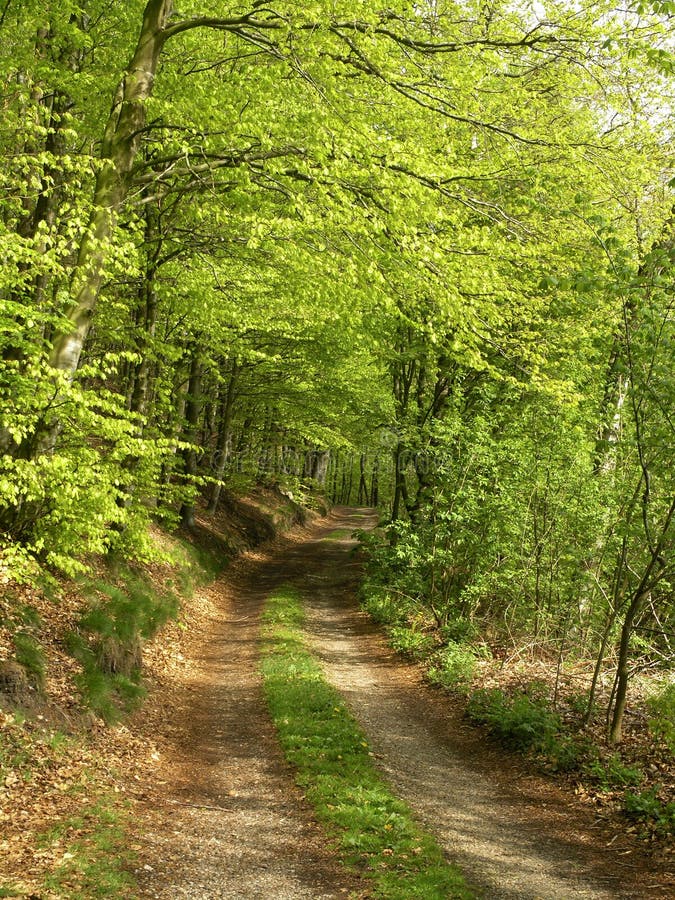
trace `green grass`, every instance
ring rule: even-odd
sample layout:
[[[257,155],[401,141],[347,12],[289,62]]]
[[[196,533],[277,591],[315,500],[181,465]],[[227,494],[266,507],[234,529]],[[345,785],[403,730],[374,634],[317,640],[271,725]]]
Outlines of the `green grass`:
[[[123,828],[123,813],[114,807],[104,796],[94,803],[82,809],[78,816],[63,821],[52,827],[40,837],[40,844],[45,848],[58,846],[62,861],[44,877],[44,889],[75,900],[92,900],[96,898],[121,898],[134,896],[134,881],[128,870],[132,861],[132,854],[126,848],[126,838]]]
[[[92,765],[80,766],[86,748],[81,740],[58,731],[45,729],[16,713],[5,718],[0,733],[0,785],[11,775],[16,786],[15,798],[21,797],[20,786],[26,790],[32,785],[34,789],[18,803],[29,804],[34,803],[39,789],[36,779],[49,781],[57,766],[73,767],[72,781],[63,788],[70,814],[53,817],[42,833],[33,833],[33,819],[28,825],[26,838],[33,849],[44,851],[44,864],[49,869],[38,876],[41,882],[39,895],[59,896],[71,900],[94,900],[98,898],[123,898],[136,896],[130,871],[133,855],[128,849],[129,837],[124,832],[128,810],[107,787],[111,772],[98,770],[95,758]],[[0,897],[37,896],[17,878],[3,879],[0,874]]]
[[[352,537],[352,529],[348,528],[339,528],[333,530],[327,534],[322,537],[322,541],[327,541],[342,540]]]
[[[268,702],[286,758],[296,769],[296,779],[333,839],[344,863],[371,879],[375,896],[397,900],[420,898],[431,900],[474,897],[458,869],[447,863],[437,842],[415,822],[407,805],[395,797],[372,760],[366,740],[338,692],[324,680],[321,669],[305,645],[302,632],[304,614],[299,595],[292,588],[282,588],[268,598],[264,615],[262,668]]]

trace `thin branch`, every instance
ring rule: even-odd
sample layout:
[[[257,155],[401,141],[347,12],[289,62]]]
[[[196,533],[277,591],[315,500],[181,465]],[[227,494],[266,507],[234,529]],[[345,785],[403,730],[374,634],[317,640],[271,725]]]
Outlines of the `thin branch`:
[[[226,153],[202,153],[194,157],[205,161],[196,164],[188,153],[153,160],[144,166],[140,167],[140,171],[151,170],[150,174],[141,176],[134,179],[134,183],[138,185],[164,180],[170,172],[176,171],[180,174],[186,170],[192,175],[199,175],[223,168],[232,168],[242,165],[250,165],[254,163],[289,156],[305,156],[305,150],[291,145],[284,147],[267,150],[255,150],[251,148],[239,151],[233,150]],[[177,168],[180,163],[185,163],[185,169]],[[163,171],[157,171],[161,166],[165,167]]]
[[[0,29],[4,25],[5,19],[11,5],[12,0],[7,0],[0,16]]]
[[[280,29],[282,25],[279,20],[259,20],[250,14],[246,14],[235,18],[199,17],[183,20],[165,28],[163,33],[164,41],[168,40],[177,35],[198,28],[208,28],[214,30],[237,31],[244,26],[272,30]]]

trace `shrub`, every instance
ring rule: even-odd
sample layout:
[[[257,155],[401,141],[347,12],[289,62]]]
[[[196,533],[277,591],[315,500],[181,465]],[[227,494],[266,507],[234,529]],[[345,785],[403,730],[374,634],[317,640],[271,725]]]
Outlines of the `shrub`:
[[[403,626],[407,621],[410,606],[395,596],[385,588],[366,580],[361,591],[361,602],[365,611],[379,624]]]
[[[454,642],[450,642],[447,646],[438,651],[434,656],[434,660],[428,671],[428,677],[433,683],[437,683],[449,688],[466,688],[471,682],[474,675],[477,658],[476,650],[469,646]]]
[[[433,636],[427,633],[421,632],[405,626],[393,626],[388,629],[389,640],[391,645],[395,650],[412,659],[417,660],[423,659],[430,653],[434,646],[435,642]]]
[[[658,788],[654,787],[638,793],[627,791],[624,797],[624,809],[629,818],[651,825],[656,831],[666,835],[671,834],[675,828],[675,802],[663,802],[658,795]]]
[[[449,621],[440,628],[440,634],[443,641],[449,643],[453,642],[458,643],[466,642],[477,638],[480,633],[474,622],[466,618],[458,617]]]
[[[669,682],[664,685],[654,694],[647,699],[647,707],[650,715],[649,724],[651,732],[667,746],[671,753],[675,753],[675,683]]]
[[[584,773],[593,778],[603,790],[609,790],[613,787],[639,784],[643,777],[642,772],[635,767],[626,765],[618,753],[614,753],[605,759],[601,759],[597,757],[584,765]]]
[[[548,701],[542,694],[541,687],[535,684],[532,688],[534,697],[524,692],[512,697],[499,689],[479,689],[470,696],[467,706],[467,715],[474,721],[485,725],[506,746],[519,751],[532,751],[543,756],[555,770],[569,770],[577,766],[580,749],[571,737],[563,732],[560,716],[550,706]]]

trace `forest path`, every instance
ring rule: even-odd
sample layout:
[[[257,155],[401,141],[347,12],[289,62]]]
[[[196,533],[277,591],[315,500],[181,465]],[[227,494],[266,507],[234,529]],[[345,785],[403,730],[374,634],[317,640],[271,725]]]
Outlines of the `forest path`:
[[[627,857],[622,840],[610,840],[595,825],[592,810],[581,807],[550,782],[527,772],[523,763],[486,744],[477,731],[466,724],[451,699],[423,685],[417,668],[403,663],[388,648],[377,629],[358,608],[354,595],[359,573],[351,532],[375,522],[369,511],[339,508],[308,530],[300,530],[235,563],[207,590],[208,606],[190,639],[188,675],[165,687],[173,702],[166,721],[153,724],[162,758],[139,816],[141,898],[330,898],[368,895],[367,884],[339,867],[279,752],[263,699],[259,671],[259,615],[266,596],[278,585],[291,581],[307,593],[309,639],[330,681],[341,691],[363,729],[395,793],[404,798],[482,895],[489,900],[570,900],[576,898],[635,900],[670,896],[651,874],[647,858]]]

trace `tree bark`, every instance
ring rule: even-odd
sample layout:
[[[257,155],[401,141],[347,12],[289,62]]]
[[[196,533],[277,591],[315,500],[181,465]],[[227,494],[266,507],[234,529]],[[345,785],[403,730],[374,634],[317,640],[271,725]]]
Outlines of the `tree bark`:
[[[366,469],[366,454],[363,452],[360,456],[359,471],[359,476],[358,499],[357,501],[358,505],[364,505],[368,499],[368,488],[365,475]]]
[[[370,507],[377,507],[379,503],[379,458],[376,456],[373,463],[370,494]]]
[[[405,445],[400,441],[393,452],[395,486],[392,507],[391,521],[395,522],[401,518],[401,508],[403,504],[407,509],[408,503],[408,497],[407,484],[404,466]]]
[[[231,453],[232,435],[232,415],[239,369],[237,362],[233,361],[226,393],[222,402],[218,438],[216,446],[216,458],[213,476],[216,479],[212,485],[207,512],[212,515],[216,512],[220,498],[224,473]]]
[[[202,363],[200,349],[196,346],[192,352],[185,417],[187,421],[183,439],[189,444],[193,445],[197,434],[201,409]],[[197,451],[194,446],[190,446],[183,453],[184,466],[183,470],[186,482],[190,482],[197,474]],[[195,508],[194,499],[183,501],[180,512],[181,524],[185,527],[192,530],[195,526]]]
[[[165,41],[164,30],[173,8],[172,0],[149,0],[145,8],[140,34],[127,71],[118,85],[104,133],[101,152],[102,165],[96,179],[92,211],[86,232],[80,245],[71,288],[73,303],[67,314],[69,328],[54,341],[50,363],[71,378],[77,369],[104,276],[106,261],[118,214],[127,194],[132,170],[139,148],[146,120],[145,105],[152,93],[159,57]]]
[[[610,742],[616,744],[621,742],[623,720],[627,699],[627,692],[630,675],[629,663],[630,653],[630,639],[633,633],[634,625],[651,590],[660,579],[653,574],[658,567],[664,568],[661,555],[666,538],[675,514],[675,498],[673,498],[661,528],[659,538],[655,546],[651,549],[649,559],[639,584],[634,592],[623,622],[620,641],[614,695],[614,705],[609,735]],[[665,569],[660,575],[665,575]]]

